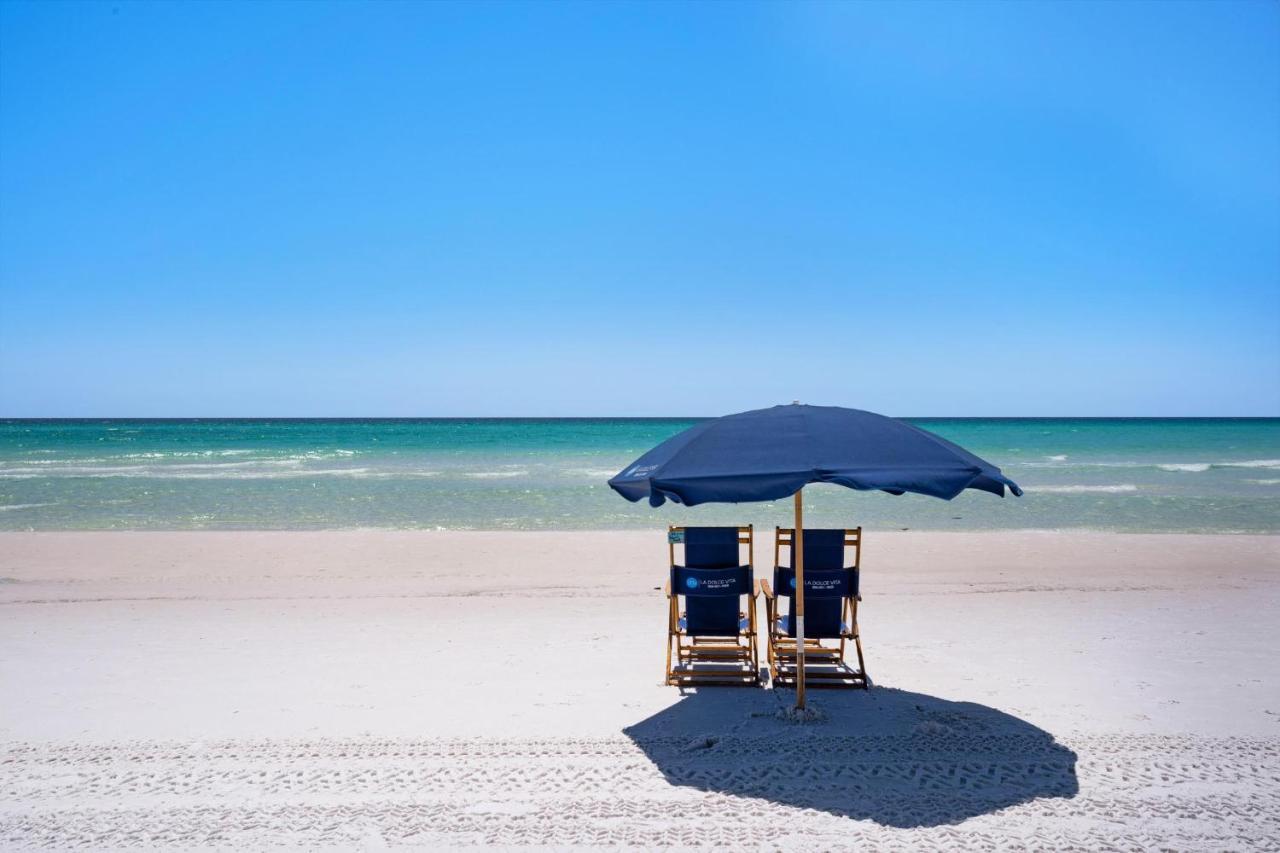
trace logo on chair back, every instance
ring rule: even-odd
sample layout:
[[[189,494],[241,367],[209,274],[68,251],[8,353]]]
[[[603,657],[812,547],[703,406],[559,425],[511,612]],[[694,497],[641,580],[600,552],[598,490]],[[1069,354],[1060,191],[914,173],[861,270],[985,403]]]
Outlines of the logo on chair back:
[[[672,544],[682,544],[685,539],[685,531],[681,530],[673,530],[668,532],[668,541]]]
[[[704,577],[700,579],[690,577],[686,579],[686,585],[690,590],[700,588],[705,591],[712,592],[718,591],[727,593],[735,588],[736,580],[731,577]]]

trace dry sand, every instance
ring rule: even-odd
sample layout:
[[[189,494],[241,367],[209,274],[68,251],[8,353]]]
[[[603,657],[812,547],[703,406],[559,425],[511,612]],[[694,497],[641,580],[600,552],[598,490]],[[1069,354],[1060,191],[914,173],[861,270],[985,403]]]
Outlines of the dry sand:
[[[685,693],[661,684],[666,547],[662,533],[452,533],[364,531],[304,533],[0,533],[0,847],[337,849],[498,845],[776,848],[967,848],[1280,849],[1280,537],[1034,533],[869,533],[864,558],[862,626],[873,690],[813,693],[825,721],[795,726],[774,716],[794,700],[789,690],[717,688]],[[764,576],[772,549],[762,534],[756,575]]]

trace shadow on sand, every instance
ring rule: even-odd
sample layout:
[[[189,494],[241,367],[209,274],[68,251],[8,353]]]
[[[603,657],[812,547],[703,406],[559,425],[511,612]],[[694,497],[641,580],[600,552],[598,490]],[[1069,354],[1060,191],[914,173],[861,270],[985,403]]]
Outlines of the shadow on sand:
[[[947,825],[1039,798],[1072,798],[1078,791],[1074,752],[1055,742],[1053,736],[1023,720],[986,706],[882,687],[866,691],[810,691],[810,704],[823,718],[801,724],[785,720],[785,711],[794,704],[794,691],[708,688],[687,691],[674,705],[624,730],[671,784],[769,801],[902,828]]]

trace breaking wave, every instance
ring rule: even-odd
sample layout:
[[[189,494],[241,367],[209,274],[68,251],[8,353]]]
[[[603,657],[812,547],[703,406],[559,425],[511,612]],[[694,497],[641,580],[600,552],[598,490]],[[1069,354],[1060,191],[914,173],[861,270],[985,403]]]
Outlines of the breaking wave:
[[[1055,468],[1059,470],[1078,468],[1119,468],[1124,469],[1153,468],[1170,472],[1187,472],[1198,473],[1216,469],[1242,468],[1247,469],[1271,469],[1280,470],[1280,459],[1264,459],[1237,461],[1197,462],[1156,462],[1134,461],[1096,462],[1071,462],[1064,465],[1065,456],[1045,458],[1053,461],[1022,462],[1006,464],[1006,468],[1011,469],[1019,467],[1030,468]]]
[[[1061,493],[1065,494],[1084,493],[1129,493],[1139,491],[1136,484],[1118,484],[1116,485],[1066,485],[1027,487],[1025,492],[1029,495],[1036,493]]]

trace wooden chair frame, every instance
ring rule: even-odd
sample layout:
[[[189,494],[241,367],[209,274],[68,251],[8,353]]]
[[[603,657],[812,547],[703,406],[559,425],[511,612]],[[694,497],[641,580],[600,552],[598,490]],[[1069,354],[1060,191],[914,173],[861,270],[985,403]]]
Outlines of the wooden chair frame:
[[[748,628],[732,636],[718,637],[692,637],[679,628],[679,622],[684,615],[679,608],[679,593],[672,590],[669,577],[664,587],[668,603],[668,624],[666,656],[666,684],[675,686],[720,685],[758,685],[760,681],[757,622],[755,613],[760,582],[754,580],[754,546],[753,525],[737,527],[739,547],[746,544],[748,553],[747,565],[751,567],[753,578],[747,610],[739,613],[739,620],[748,619]],[[675,534],[684,531],[686,527],[673,525],[668,527],[669,566],[677,567]]]
[[[846,597],[842,604],[842,622],[848,627],[841,634],[838,647],[825,646],[821,640],[806,638],[804,647],[806,687],[855,687],[867,689],[869,682],[866,671],[857,618],[861,594]],[[778,595],[771,589],[768,579],[756,582],[765,599],[768,639],[767,658],[773,685],[792,686],[796,683],[797,642],[781,630]],[[781,550],[793,548],[795,532],[792,528],[775,528],[774,567],[780,567]],[[844,543],[846,550],[851,547],[854,555],[853,569],[860,571],[862,527],[845,529]],[[845,660],[846,645],[851,642],[855,648],[858,666],[855,671]]]

